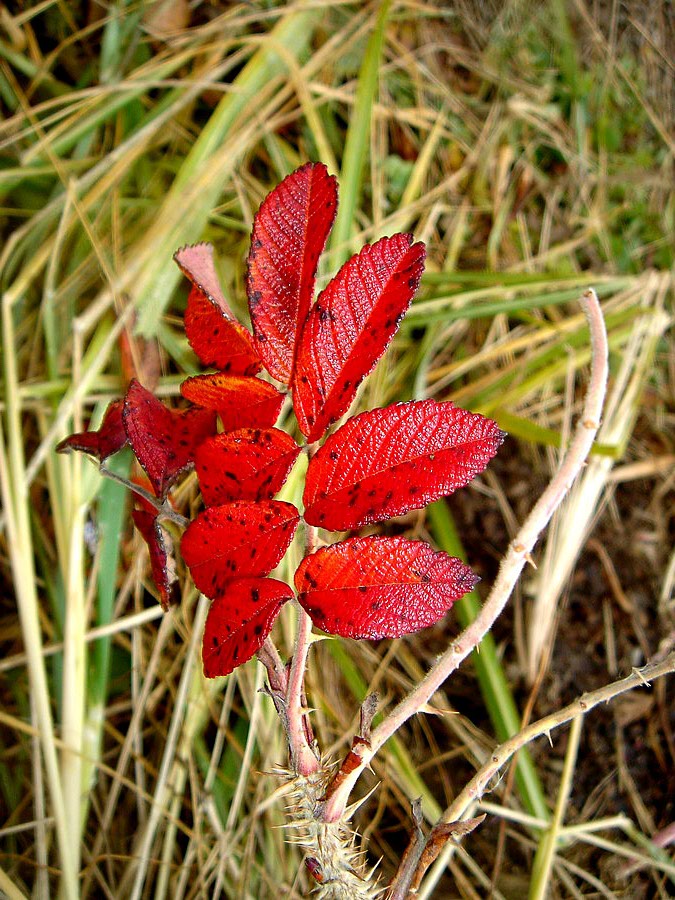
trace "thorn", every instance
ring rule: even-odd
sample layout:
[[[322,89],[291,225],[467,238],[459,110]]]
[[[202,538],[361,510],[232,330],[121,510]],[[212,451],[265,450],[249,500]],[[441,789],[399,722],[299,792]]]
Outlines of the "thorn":
[[[351,819],[356,811],[365,803],[380,786],[381,782],[377,782],[365,796],[346,807],[344,817],[347,819]]]
[[[643,676],[641,668],[632,667],[632,671],[645,687],[651,687],[651,683]]]
[[[525,554],[525,558],[526,562],[530,565],[536,570],[538,568],[531,554],[529,552]]]

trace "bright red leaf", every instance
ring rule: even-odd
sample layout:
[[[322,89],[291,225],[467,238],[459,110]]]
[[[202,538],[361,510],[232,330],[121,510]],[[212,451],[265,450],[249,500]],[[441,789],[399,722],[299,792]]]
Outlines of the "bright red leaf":
[[[418,287],[424,266],[425,250],[423,243],[413,243],[410,234],[397,234],[366,246],[344,265],[322,293],[310,311],[299,342],[293,378],[293,401],[300,428],[310,442],[317,440],[329,426],[347,411],[363,378],[374,368],[393,336]]]
[[[265,199],[255,217],[248,263],[247,289],[255,346],[267,369],[274,377],[286,384],[290,381],[297,339],[308,312],[313,293],[317,264],[337,211],[337,182],[322,163],[307,163],[283,180]]]
[[[159,523],[156,511],[152,512],[145,508],[132,510],[132,517],[136,526],[148,545],[152,576],[159,593],[161,605],[165,611],[178,600],[178,588],[173,567],[173,561],[167,549],[166,537]]]
[[[305,521],[333,530],[348,530],[423,507],[465,485],[486,468],[505,437],[494,421],[456,407],[450,402],[437,402],[430,399],[397,404],[365,412],[350,419],[324,443],[309,464],[304,495]]]
[[[208,507],[236,500],[253,500],[270,499],[281,489],[301,449],[292,437],[277,428],[259,429],[246,428],[223,433],[208,439],[198,448],[195,459],[195,465],[204,502]]]
[[[295,574],[295,584],[299,601],[318,628],[329,633],[357,639],[372,639],[400,637],[431,625],[443,617],[454,602],[474,587],[478,579],[465,563],[439,551],[434,551],[427,543],[396,537],[370,537],[350,539],[321,549],[304,559]]]
[[[125,397],[122,418],[129,442],[139,462],[147,474],[156,494],[163,499],[172,483],[182,471],[192,464],[196,447],[207,437],[214,433],[216,424],[214,413],[207,410],[193,409],[175,411],[168,408],[136,380],[132,380]]]
[[[100,427],[97,431],[89,431],[72,434],[59,443],[56,448],[56,452],[64,453],[74,450],[84,452],[97,457],[102,462],[122,448],[128,442],[122,419],[123,399],[111,401],[105,412]]]
[[[238,578],[226,585],[225,592],[212,602],[205,625],[202,654],[205,676],[210,678],[229,674],[238,666],[250,659],[265,641],[281,608],[294,595],[289,586],[282,582],[267,578]]]
[[[216,374],[194,376],[183,381],[180,388],[181,394],[197,406],[217,411],[226,432],[246,427],[265,428],[273,426],[280,412],[284,397],[275,387],[259,378],[216,373]]]
[[[174,259],[193,286],[189,295],[184,320],[186,335],[191,346],[203,364],[233,374],[252,375],[260,371],[262,364],[255,350],[250,333],[236,320],[222,292],[214,264],[212,244],[200,243],[179,249],[174,255]]]
[[[191,522],[182,537],[181,552],[198,589],[208,597],[214,598],[223,593],[229,581],[237,577],[267,575],[280,561],[291,542],[299,521],[298,511],[291,504],[279,501],[238,501],[207,509]]]

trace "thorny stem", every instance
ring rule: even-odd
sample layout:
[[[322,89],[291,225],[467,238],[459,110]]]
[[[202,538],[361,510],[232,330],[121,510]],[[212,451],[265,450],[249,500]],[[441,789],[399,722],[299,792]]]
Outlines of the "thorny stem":
[[[581,418],[571,443],[556,474],[534,507],[504,556],[493,588],[479,614],[437,661],[420,684],[404,698],[373,732],[369,745],[360,746],[360,763],[347,773],[341,771],[338,777],[342,776],[339,785],[326,802],[322,810],[323,821],[337,821],[344,814],[351,791],[358,778],[382,745],[410,718],[422,709],[444,682],[472,652],[491,628],[503,610],[540,533],[545,528],[583,466],[599,427],[608,373],[608,345],[603,316],[595,290],[589,289],[582,295],[581,302],[589,324],[591,343],[591,375]]]
[[[424,852],[429,841],[439,828],[458,826],[452,837],[458,840],[473,829],[463,830],[461,820],[471,805],[480,800],[485,791],[490,790],[490,784],[500,771],[517,752],[534,740],[571,721],[580,718],[602,703],[607,703],[626,692],[641,687],[648,687],[656,679],[675,672],[675,652],[671,652],[659,662],[652,662],[640,669],[634,669],[632,674],[596,690],[582,695],[567,706],[531,724],[495,749],[487,762],[483,765],[441,816],[421,847],[417,843],[417,854],[421,860],[415,873],[416,884],[420,882],[434,858],[430,853],[426,861]],[[391,891],[388,900],[394,900],[398,895]]]
[[[638,687],[649,687],[651,682],[658,678],[675,672],[675,650],[661,661],[649,664],[639,669],[634,669],[630,675],[593,691],[583,694],[567,706],[529,725],[494,750],[488,762],[483,765],[443,814],[438,822],[457,822],[471,804],[480,798],[499,771],[520,749],[534,740],[567,723],[576,717],[584,715],[601,703],[607,703],[623,693]]]
[[[319,761],[315,752],[309,745],[305,725],[304,678],[313,622],[304,610],[298,606],[299,613],[296,640],[289,674],[286,701],[288,737],[291,753],[291,766],[297,774],[308,776],[318,771]],[[305,555],[311,554],[315,548],[317,536],[317,529],[306,524],[306,540]]]

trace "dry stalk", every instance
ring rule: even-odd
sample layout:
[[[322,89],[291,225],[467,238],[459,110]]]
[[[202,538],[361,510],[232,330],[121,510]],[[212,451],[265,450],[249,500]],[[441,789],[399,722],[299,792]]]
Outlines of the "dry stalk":
[[[576,718],[584,716],[601,703],[607,703],[624,693],[639,687],[649,687],[654,680],[675,672],[675,652],[671,652],[666,658],[659,662],[649,664],[639,669],[634,669],[630,675],[593,691],[583,694],[567,706],[533,723],[495,749],[489,760],[475,775],[440,818],[444,822],[454,822],[459,820],[474,801],[480,798],[500,769],[522,748],[537,738],[545,735]]]

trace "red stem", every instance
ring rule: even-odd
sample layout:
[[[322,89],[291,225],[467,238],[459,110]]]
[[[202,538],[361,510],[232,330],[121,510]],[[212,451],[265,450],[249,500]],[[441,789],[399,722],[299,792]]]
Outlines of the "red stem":
[[[296,603],[298,611],[298,627],[293,655],[290,668],[286,698],[286,723],[293,771],[305,776],[315,773],[319,767],[319,759],[315,751],[308,742],[308,735],[312,730],[305,728],[305,718],[307,711],[304,701],[304,679],[312,631],[312,621],[305,611]],[[305,556],[311,554],[315,548],[317,537],[317,528],[305,524],[306,534]]]

